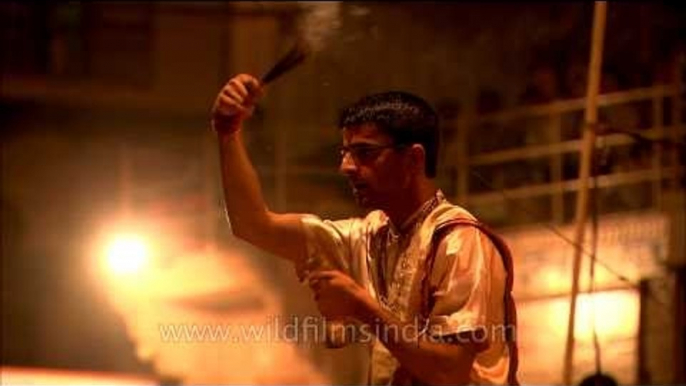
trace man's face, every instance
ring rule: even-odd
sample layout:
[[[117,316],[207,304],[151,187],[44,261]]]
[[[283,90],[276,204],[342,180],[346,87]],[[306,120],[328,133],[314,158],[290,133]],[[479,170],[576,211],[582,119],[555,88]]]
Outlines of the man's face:
[[[372,209],[383,209],[391,202],[396,200],[403,195],[409,185],[409,159],[404,148],[397,147],[390,136],[382,132],[373,124],[364,124],[343,129],[343,144],[341,151],[340,171],[348,178],[356,200],[362,207]]]

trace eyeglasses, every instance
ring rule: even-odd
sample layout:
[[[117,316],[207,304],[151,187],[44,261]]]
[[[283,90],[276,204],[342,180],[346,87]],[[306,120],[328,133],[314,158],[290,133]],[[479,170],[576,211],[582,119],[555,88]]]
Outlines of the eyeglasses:
[[[357,144],[353,144],[348,146],[343,146],[339,147],[339,154],[341,158],[344,158],[347,153],[350,153],[354,161],[359,162],[364,162],[373,160],[382,150],[389,148],[400,148],[404,146],[402,145],[392,144],[380,145],[364,143]]]

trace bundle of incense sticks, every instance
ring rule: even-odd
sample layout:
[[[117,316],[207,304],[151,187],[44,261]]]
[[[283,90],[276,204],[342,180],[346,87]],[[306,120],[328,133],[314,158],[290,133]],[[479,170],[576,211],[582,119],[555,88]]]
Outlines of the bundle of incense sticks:
[[[295,43],[291,49],[282,57],[276,63],[266,74],[262,76],[261,81],[265,85],[274,81],[288,72],[303,62],[310,53],[311,49],[308,43],[300,37]]]

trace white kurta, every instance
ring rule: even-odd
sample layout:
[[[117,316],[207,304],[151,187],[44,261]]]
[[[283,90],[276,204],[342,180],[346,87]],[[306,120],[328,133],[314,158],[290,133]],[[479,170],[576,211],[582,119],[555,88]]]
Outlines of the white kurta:
[[[482,330],[487,333],[488,347],[477,355],[470,376],[473,384],[506,384],[510,360],[504,336],[504,297],[506,274],[502,259],[486,234],[471,226],[458,226],[448,232],[443,241],[445,253],[437,253],[428,279],[432,306],[426,321],[421,316],[422,299],[421,282],[424,261],[430,251],[433,232],[437,225],[449,219],[462,218],[475,219],[464,208],[448,203],[439,190],[437,194],[438,204],[428,213],[423,213],[414,226],[403,235],[399,234],[382,211],[372,211],[364,218],[354,218],[336,221],[323,220],[315,216],[305,216],[302,221],[306,232],[308,257],[296,267],[299,278],[304,279],[310,271],[324,267],[337,268],[347,273],[385,307],[402,320],[428,326],[427,333],[435,337],[469,331]],[[370,384],[406,384],[412,381],[399,367],[398,362],[379,341],[375,340],[372,346],[369,380]]]

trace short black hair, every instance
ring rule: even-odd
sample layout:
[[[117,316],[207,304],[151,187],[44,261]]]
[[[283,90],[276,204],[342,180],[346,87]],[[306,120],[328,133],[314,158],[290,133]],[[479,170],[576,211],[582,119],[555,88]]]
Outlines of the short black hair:
[[[391,136],[395,144],[404,145],[419,144],[423,146],[426,154],[425,175],[430,178],[434,178],[437,172],[438,152],[440,140],[438,126],[438,116],[430,104],[420,97],[407,92],[399,91],[390,91],[368,95],[343,109],[340,115],[338,125],[340,129],[371,123],[375,124],[381,131]]]

